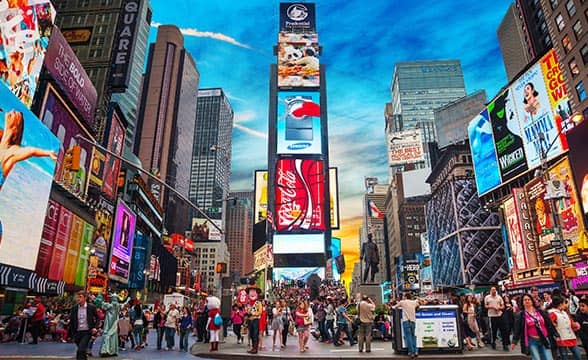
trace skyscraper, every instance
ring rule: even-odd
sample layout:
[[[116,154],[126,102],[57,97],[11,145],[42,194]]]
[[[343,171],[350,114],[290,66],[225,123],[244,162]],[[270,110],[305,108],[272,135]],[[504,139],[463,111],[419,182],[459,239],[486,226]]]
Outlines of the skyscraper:
[[[144,81],[137,133],[135,144],[135,150],[142,162],[144,169],[159,177],[186,197],[189,195],[191,161],[199,77],[195,62],[184,47],[184,39],[178,28],[172,25],[161,25],[158,30],[156,42],[150,45],[147,69]],[[167,208],[165,226],[168,231],[182,234],[191,227],[186,215],[190,210],[183,201],[179,201],[157,183],[151,183],[151,189],[162,204]]]
[[[239,191],[230,193],[227,202],[227,216],[226,233],[225,238],[230,256],[229,274],[233,276],[243,276],[253,271],[253,253],[252,248],[253,226],[253,199],[254,195],[252,191]]]
[[[140,97],[141,79],[145,58],[152,13],[149,0],[53,0],[57,12],[56,23],[72,48],[95,86],[98,94],[98,108],[106,109],[106,105],[112,100],[118,102],[121,109],[128,123],[126,138],[127,147],[131,147],[134,138]],[[123,7],[130,5],[139,7],[131,12],[137,16],[134,24],[135,46],[130,45],[131,52],[128,56],[128,70],[131,74],[127,89],[119,89],[116,94],[112,94],[109,84],[113,59],[113,53],[117,46],[115,42],[121,25]],[[98,136],[102,136],[105,124],[98,121],[95,130]]]
[[[229,193],[229,187],[231,160],[232,132],[234,113],[224,92],[219,88],[198,90],[198,102],[193,134],[193,152],[191,160],[190,187],[189,196],[191,201],[206,211],[207,215],[215,219],[221,219],[222,211],[225,206],[224,202]]]
[[[463,73],[459,60],[437,60],[433,61],[401,62],[396,64],[391,86],[392,106],[392,113],[386,112],[389,117],[391,116],[397,126],[387,126],[388,135],[394,131],[402,131],[411,129],[420,128],[425,152],[425,166],[430,166],[430,159],[426,144],[437,140],[434,122],[434,110],[466,95]]]

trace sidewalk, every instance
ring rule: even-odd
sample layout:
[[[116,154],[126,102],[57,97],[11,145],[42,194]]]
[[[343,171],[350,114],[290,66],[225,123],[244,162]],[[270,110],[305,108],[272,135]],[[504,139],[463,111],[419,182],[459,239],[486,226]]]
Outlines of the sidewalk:
[[[224,343],[219,343],[219,352],[209,352],[209,344],[196,343],[191,346],[191,353],[199,357],[215,359],[232,359],[230,360],[267,358],[274,359],[291,359],[310,358],[314,360],[355,359],[359,358],[376,359],[408,359],[408,355],[394,354],[391,341],[372,341],[371,353],[359,353],[357,345],[351,347],[347,342],[342,346],[336,347],[331,344],[320,343],[311,337],[308,343],[309,349],[304,353],[299,353],[297,336],[289,336],[286,349],[272,351],[272,336],[263,337],[263,343],[266,349],[254,355],[247,353],[247,344],[236,344],[236,337],[230,335]],[[458,358],[464,358],[468,360],[487,359],[492,358],[497,359],[520,360],[528,359],[521,354],[519,347],[513,351],[507,352],[485,348],[468,352],[466,349],[462,354],[458,353],[440,354],[429,354],[423,353],[419,355],[418,359],[443,359],[452,360]]]

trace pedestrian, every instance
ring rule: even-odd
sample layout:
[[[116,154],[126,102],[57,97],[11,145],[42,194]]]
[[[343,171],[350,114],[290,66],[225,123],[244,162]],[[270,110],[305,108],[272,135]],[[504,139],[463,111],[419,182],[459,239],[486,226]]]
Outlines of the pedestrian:
[[[336,310],[337,318],[337,331],[336,331],[333,344],[336,346],[340,346],[344,343],[340,341],[341,333],[343,332],[345,333],[350,344],[350,346],[354,346],[357,342],[354,341],[353,336],[350,329],[349,324],[352,320],[347,313],[347,309],[346,306],[347,302],[346,298],[339,300],[339,305]]]
[[[581,341],[585,351],[588,355],[588,298],[584,298],[579,301],[579,308],[576,314],[575,319],[581,326],[577,333],[577,334]]]
[[[296,329],[298,333],[299,347],[299,351],[303,353],[309,348],[305,345],[308,340],[307,337],[309,337],[309,329],[311,322],[310,315],[307,302],[305,300],[301,300],[295,312],[295,317]]]
[[[282,337],[282,346],[284,349],[287,345],[287,340],[293,320],[290,308],[284,299],[282,299],[280,303],[281,314],[283,326]]]
[[[577,345],[577,339],[574,332],[581,328],[580,324],[573,320],[567,310],[568,305],[566,300],[561,297],[557,296],[552,298],[551,307],[548,311],[551,320],[559,335],[559,337],[556,341],[560,357],[561,360],[567,360],[567,353],[569,349],[575,360],[581,360],[581,356],[579,348]]]
[[[328,296],[327,297],[326,315],[325,319],[326,319],[325,327],[328,337],[327,343],[332,343],[335,339],[334,338],[335,334],[334,325],[336,317],[335,307],[334,302],[332,297]]]
[[[178,324],[180,318],[180,314],[176,307],[173,303],[169,305],[169,309],[166,315],[165,330],[167,350],[173,350],[175,345],[175,335]]]
[[[573,290],[569,290],[569,312],[572,316],[576,315],[579,309],[579,299],[576,295],[574,290],[572,289]]]
[[[490,340],[492,348],[496,350],[496,337],[499,330],[502,336],[503,343],[503,350],[508,351],[508,345],[509,341],[506,337],[506,332],[503,327],[502,315],[504,310],[505,306],[503,298],[499,295],[497,293],[496,287],[491,287],[490,293],[484,299],[485,306],[488,310],[488,316],[490,320]]]
[[[359,327],[358,338],[359,348],[359,352],[363,352],[365,343],[365,352],[371,352],[372,328],[374,321],[375,316],[374,313],[376,306],[373,300],[366,295],[364,295],[361,300],[358,306]]]
[[[521,298],[520,310],[515,316],[513,335],[513,340],[510,348],[514,349],[520,340],[521,353],[531,356],[532,360],[554,360],[550,348],[556,345],[550,340],[559,336],[550,319],[548,314],[544,311],[535,306],[535,302],[532,296],[528,294],[524,294]]]
[[[32,341],[28,344],[38,344],[38,339],[41,333],[41,331],[44,325],[45,315],[45,307],[43,303],[41,298],[37,296],[34,300],[33,306],[35,307],[35,310],[31,317],[30,322],[30,329],[32,337]]]
[[[119,346],[121,350],[126,350],[126,343],[132,330],[132,326],[131,326],[129,317],[126,310],[122,312],[122,313],[118,320],[117,326],[118,328],[119,342]]]
[[[273,334],[272,352],[275,351],[276,345],[276,337],[278,338],[279,344],[279,349],[283,348],[282,339],[282,332],[284,329],[281,313],[281,307],[279,299],[276,299],[275,304],[272,310],[272,319],[271,326]]]
[[[133,324],[133,336],[135,345],[134,349],[138,351],[142,349],[142,335],[144,326],[147,322],[144,314],[141,307],[140,303],[137,301],[133,307],[133,316],[132,320]]]
[[[416,358],[418,355],[418,349],[416,345],[416,337],[415,333],[416,323],[416,312],[420,304],[419,300],[413,300],[411,293],[406,293],[404,299],[398,302],[396,307],[402,309],[402,328],[406,342],[408,350],[408,355],[412,358]]]
[[[243,344],[243,338],[241,333],[241,329],[244,321],[245,315],[242,306],[235,304],[232,308],[230,315],[231,321],[233,325],[233,331],[237,337],[237,344]]]
[[[154,316],[154,320],[153,325],[156,331],[157,343],[157,350],[162,350],[162,343],[165,332],[165,325],[166,319],[165,306],[164,304],[160,304]]]
[[[504,308],[501,321],[502,321],[501,335],[503,348],[508,348],[510,344],[510,339],[514,322],[514,315],[515,311],[511,300],[509,295],[505,294],[503,298],[505,308]]]
[[[191,331],[192,325],[192,316],[190,312],[186,306],[182,306],[182,313],[180,321],[180,351],[188,352],[188,341],[189,335]]]
[[[318,302],[316,307],[316,311],[315,313],[318,324],[318,328],[320,336],[321,337],[320,342],[327,342],[330,338],[328,333],[326,329],[326,305],[323,298],[318,298]]]
[[[467,316],[466,320],[466,324],[476,337],[477,347],[483,349],[484,345],[481,339],[481,335],[480,330],[477,323],[476,308],[476,301],[473,295],[469,294],[467,296],[462,309],[463,313]]]
[[[86,293],[83,291],[79,291],[76,296],[77,305],[72,308],[70,315],[70,327],[69,332],[72,336],[77,347],[76,356],[76,360],[85,360],[88,358],[87,349],[90,338],[97,333],[98,316],[96,307],[93,305],[87,302]]]

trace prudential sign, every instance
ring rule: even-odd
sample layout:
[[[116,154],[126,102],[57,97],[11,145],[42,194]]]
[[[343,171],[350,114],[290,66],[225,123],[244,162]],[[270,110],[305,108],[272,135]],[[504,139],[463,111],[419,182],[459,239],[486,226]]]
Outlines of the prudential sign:
[[[316,33],[315,20],[315,4],[311,3],[280,3],[280,32],[293,33],[302,33],[307,34]]]

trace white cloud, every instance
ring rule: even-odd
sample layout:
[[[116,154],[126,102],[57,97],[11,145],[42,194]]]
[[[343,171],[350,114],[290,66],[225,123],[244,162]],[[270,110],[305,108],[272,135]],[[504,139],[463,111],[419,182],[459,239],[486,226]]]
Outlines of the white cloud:
[[[256,111],[250,110],[246,110],[241,112],[237,112],[234,117],[234,123],[240,123],[247,122],[254,119],[257,115]]]
[[[255,130],[239,124],[234,122],[233,127],[242,131],[250,135],[261,138],[266,139],[268,138],[268,134],[266,133]]]
[[[189,36],[210,38],[225,42],[241,47],[249,49],[253,49],[252,47],[246,44],[242,43],[231,37],[224,34],[220,33],[205,31],[200,31],[194,28],[180,28],[180,32],[184,35]],[[158,27],[163,24],[155,22],[151,22],[151,27]]]

